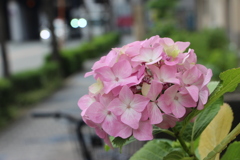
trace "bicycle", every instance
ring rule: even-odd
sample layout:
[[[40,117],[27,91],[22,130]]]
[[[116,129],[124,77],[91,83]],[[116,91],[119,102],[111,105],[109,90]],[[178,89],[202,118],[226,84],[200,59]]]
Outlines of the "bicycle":
[[[75,133],[77,137],[78,144],[82,157],[85,160],[97,160],[95,159],[102,160],[127,160],[138,150],[146,143],[144,142],[136,141],[127,145],[123,148],[121,154],[118,149],[111,150],[107,151],[106,152],[104,148],[104,144],[103,140],[98,137],[95,133],[94,129],[87,126],[83,120],[75,117],[70,114],[65,113],[55,111],[57,112],[47,112],[43,113],[43,112],[34,113],[33,112],[31,116],[35,118],[51,118],[60,119],[62,118],[75,125]]]

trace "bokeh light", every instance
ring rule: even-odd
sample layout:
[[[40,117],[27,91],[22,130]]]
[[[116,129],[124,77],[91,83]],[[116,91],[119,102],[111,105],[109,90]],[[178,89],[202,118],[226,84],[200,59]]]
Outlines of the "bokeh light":
[[[75,19],[72,19],[70,23],[71,27],[76,28],[78,28],[78,19],[74,18]]]
[[[50,32],[46,29],[42,30],[40,33],[40,37],[43,39],[49,39],[50,37]]]
[[[78,21],[78,26],[81,28],[83,28],[87,26],[87,20],[83,18],[80,18]]]

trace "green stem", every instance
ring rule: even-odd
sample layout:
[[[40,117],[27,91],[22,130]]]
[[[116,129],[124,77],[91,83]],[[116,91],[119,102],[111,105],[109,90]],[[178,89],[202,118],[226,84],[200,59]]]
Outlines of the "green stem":
[[[210,160],[223,150],[225,149],[228,143],[229,143],[236,138],[236,136],[240,134],[240,122],[224,139],[206,156],[203,160]]]
[[[182,147],[186,152],[189,156],[193,156],[192,155],[189,149],[184,141],[181,136],[178,135],[180,134],[175,134],[175,135],[177,139],[180,143]]]
[[[162,132],[163,132],[175,138],[176,138],[175,134],[171,131],[166,129],[163,129]]]

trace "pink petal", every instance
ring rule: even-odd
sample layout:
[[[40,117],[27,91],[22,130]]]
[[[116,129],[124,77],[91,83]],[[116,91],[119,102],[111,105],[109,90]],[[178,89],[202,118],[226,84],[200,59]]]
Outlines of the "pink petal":
[[[147,107],[148,109],[148,113],[151,125],[152,124],[157,124],[162,122],[163,118],[162,119],[162,114],[156,103],[152,102],[150,102]]]
[[[154,36],[146,40],[142,43],[142,46],[147,47],[149,47],[154,46],[154,45],[159,43],[160,38],[157,34],[156,36]]]
[[[140,122],[139,127],[138,129],[134,130],[133,131],[133,136],[137,139],[141,141],[145,141],[154,139],[153,138],[152,131],[152,125],[148,122],[150,121],[143,121],[145,122]]]
[[[187,70],[187,71],[183,73],[182,79],[185,84],[187,85],[192,84],[198,80],[201,74],[195,65],[194,67],[193,67],[189,70]]]
[[[178,84],[180,83],[179,79],[176,78],[177,70],[176,66],[171,66],[163,65],[162,67],[161,65],[159,76],[160,76],[159,78],[164,80],[164,82],[166,82]]]
[[[200,110],[202,110],[204,107],[203,102],[202,104],[201,98],[198,103],[197,109]]]
[[[131,85],[135,85],[140,83],[138,79],[137,80],[137,76],[131,76],[129,77],[124,79],[120,79],[120,80],[119,82],[121,86],[128,85],[128,84]]]
[[[120,92],[119,94],[119,98],[124,104],[129,105],[134,97],[132,92],[128,86],[123,86],[123,87]]]
[[[141,112],[142,114],[141,121],[146,121],[149,117],[147,107]],[[151,102],[150,101],[150,103],[151,103]]]
[[[174,41],[170,38],[162,38],[162,40],[163,40],[165,44],[169,46],[174,44]]]
[[[124,125],[123,129],[122,127],[121,130],[118,134],[117,136],[118,136],[125,139],[131,136],[132,135],[132,131],[133,129],[127,125]]]
[[[209,91],[207,87],[206,86],[202,88],[199,94],[201,100],[203,104],[206,104],[208,99],[209,93]]]
[[[95,130],[96,133],[100,138],[105,139],[107,136],[106,132],[99,126],[100,127],[96,127]]]
[[[127,107],[128,106],[121,101],[120,100],[119,98],[116,98],[112,100],[108,106],[108,110],[109,110],[115,114],[116,115],[122,115],[126,109]]]
[[[131,108],[138,112],[142,112],[146,107],[150,100],[147,98],[143,96],[136,94],[135,93],[134,97],[131,102],[130,105]]]
[[[164,114],[163,117],[163,121],[160,123],[155,125],[158,126],[160,128],[164,129],[173,128],[176,124],[177,121],[180,121],[178,119],[170,115]]]
[[[104,142],[112,149],[114,149],[112,145],[112,143],[109,138],[109,136],[107,136],[104,138]]]
[[[111,136],[112,136],[116,137],[119,133],[121,131],[122,127],[123,124],[117,120],[117,119],[113,113],[109,113],[106,117],[102,124],[102,127],[106,133],[107,133]]]
[[[96,73],[100,75],[102,81],[114,81],[115,80],[115,76],[112,71],[110,67],[104,66],[106,67],[102,67],[96,70],[95,69],[95,73]]]
[[[190,44],[190,42],[183,42],[177,41],[175,44],[177,45],[179,50],[182,51],[182,52],[186,50],[186,48],[188,48]]]
[[[132,57],[132,61],[141,62],[148,62],[150,58],[151,60],[152,56],[152,52],[153,52],[151,48],[141,48],[140,50],[140,54],[136,56],[133,58]]]
[[[85,76],[85,78],[94,74],[94,71],[90,71],[90,72],[85,73],[84,78]]]
[[[155,81],[152,81],[149,92],[148,91],[147,97],[153,101],[155,101],[159,95],[162,91],[163,86],[161,86],[163,85]]]
[[[100,103],[104,106],[108,106],[108,105],[114,98],[113,94],[109,93],[110,94],[104,94],[99,97],[99,99]]]
[[[139,126],[139,121],[141,117],[141,113],[137,112],[133,109],[132,108],[128,108],[128,110],[127,108],[123,114],[122,113],[121,120],[122,122],[128,125],[134,129],[137,129]]]
[[[96,123],[102,123],[106,116],[106,109],[102,104],[98,102],[94,102],[91,106],[88,107],[86,111],[86,115],[88,115],[90,119],[91,120]]]
[[[79,108],[82,110],[84,110],[90,106],[94,101],[95,103],[95,99],[92,97],[88,95],[85,95],[79,99],[78,104]]]
[[[173,66],[179,63],[179,57],[175,57],[177,58],[171,58],[170,60],[166,60],[165,58],[164,63],[168,66]]]
[[[189,94],[196,103],[198,100],[199,92],[199,88],[193,85],[189,86],[184,88],[188,89],[187,90]]]
[[[138,41],[135,41],[135,42],[128,44],[128,48],[126,49],[125,54],[126,54],[131,57],[135,56],[139,54],[139,51],[142,46],[139,44],[142,42]]]
[[[170,105],[167,105],[165,102],[165,98],[163,94],[161,97],[160,95],[160,98],[156,101],[159,103],[157,103],[159,107],[164,113],[168,114],[172,113],[171,110]]]
[[[185,107],[196,107],[196,103],[189,94],[185,94],[185,95],[178,94],[178,99],[179,103],[183,105]]]
[[[164,100],[167,105],[170,105],[173,101],[175,97],[175,95],[176,95],[179,88],[179,86],[178,85],[174,85],[170,87],[164,92],[162,99],[163,100]]]
[[[119,78],[120,79],[126,78],[130,76],[132,73],[132,68],[130,63],[126,60],[123,60],[118,62],[113,66],[112,70],[115,76]]]
[[[102,89],[104,89],[104,93],[107,94],[112,90],[120,85],[118,82],[114,81],[108,82],[104,81],[103,84],[104,84],[104,88]]]
[[[178,101],[174,100],[172,104],[170,105],[172,112],[176,118],[180,118],[183,117],[186,112],[185,106],[184,108]]]

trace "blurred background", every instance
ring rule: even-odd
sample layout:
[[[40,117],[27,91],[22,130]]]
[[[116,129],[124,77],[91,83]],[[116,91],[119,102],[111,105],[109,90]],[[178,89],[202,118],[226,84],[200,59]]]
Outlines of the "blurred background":
[[[52,120],[44,120],[34,119],[30,116],[30,112],[42,111],[46,112],[59,110],[74,115],[79,118],[80,111],[76,104],[79,98],[88,92],[88,86],[95,82],[92,78],[83,79],[84,72],[89,71],[95,60],[108,52],[111,48],[119,47],[136,40],[143,40],[151,36],[170,37],[175,41],[187,41],[191,42],[190,48],[194,49],[198,57],[198,63],[203,64],[212,69],[214,74],[213,80],[219,80],[218,75],[222,71],[239,66],[240,46],[240,0],[234,0],[108,0],[0,0],[0,7],[0,111],[0,160],[11,160],[32,159],[37,160],[47,159],[51,160],[58,159],[75,159],[70,157],[74,154],[73,144],[76,140],[73,136],[74,132],[69,133],[68,124]],[[236,93],[226,96],[225,100],[234,106],[239,106],[239,89]],[[239,122],[239,117],[235,116],[234,125]],[[235,107],[234,112],[238,112]]]

